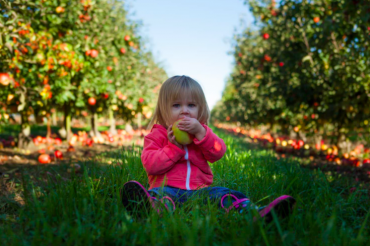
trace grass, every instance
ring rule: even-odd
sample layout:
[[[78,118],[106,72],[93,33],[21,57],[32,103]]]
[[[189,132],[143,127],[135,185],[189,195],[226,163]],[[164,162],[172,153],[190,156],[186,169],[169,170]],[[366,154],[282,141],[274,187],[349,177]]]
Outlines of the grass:
[[[133,150],[123,150],[105,153],[96,160],[87,160],[80,163],[83,167],[82,176],[72,175],[70,181],[62,181],[41,185],[32,181],[25,171],[23,176],[23,188],[26,205],[21,207],[11,206],[0,211],[0,240],[3,245],[222,245],[368,245],[370,229],[370,202],[368,191],[360,184],[353,183],[348,179],[335,179],[329,182],[326,176],[319,170],[313,171],[300,167],[299,162],[289,159],[276,159],[272,152],[264,150],[251,150],[249,145],[240,138],[232,137],[214,129],[217,134],[224,139],[228,147],[227,153],[221,160],[211,165],[214,173],[214,186],[222,186],[243,192],[256,204],[260,206],[267,204],[280,195],[289,194],[297,199],[297,208],[291,216],[283,220],[276,219],[273,223],[266,225],[259,221],[252,223],[252,214],[238,214],[234,212],[227,214],[212,203],[204,204],[198,199],[190,200],[172,214],[164,213],[162,217],[152,211],[147,216],[141,217],[137,214],[127,214],[120,202],[118,189],[128,180],[136,180],[147,186],[147,177],[140,160],[141,148],[136,146]],[[357,188],[355,192],[349,193],[354,184]],[[113,165],[119,161],[123,165]]]

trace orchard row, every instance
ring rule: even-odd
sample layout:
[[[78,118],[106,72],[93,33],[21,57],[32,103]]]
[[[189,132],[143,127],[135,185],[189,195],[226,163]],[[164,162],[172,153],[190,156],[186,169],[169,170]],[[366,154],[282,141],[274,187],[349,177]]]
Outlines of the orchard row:
[[[281,1],[277,6],[273,0],[266,5],[266,1],[252,0],[248,2],[255,19],[255,24],[259,27],[258,31],[247,30],[235,35],[234,69],[227,82],[222,98],[213,111],[213,117],[220,122],[229,122],[251,127],[262,125],[269,126],[272,132],[279,130],[286,135],[292,132],[302,139],[312,137],[316,142],[321,140],[319,136],[325,133],[330,137],[332,144],[338,145],[347,139],[350,132],[358,132],[369,133],[370,108],[370,49],[370,2],[366,0],[353,0]]]
[[[299,138],[299,140],[283,136],[273,136],[269,133],[264,133],[260,130],[252,129],[246,129],[242,127],[233,126],[229,124],[217,123],[216,127],[223,129],[229,132],[253,141],[254,143],[258,143],[261,147],[275,150],[278,153],[283,155],[287,154],[302,157],[309,157],[310,161],[316,158],[321,159],[325,159],[330,162],[336,163],[338,165],[370,168],[370,148],[360,144],[351,149],[347,150],[347,152],[340,154],[337,146],[328,144],[323,140],[316,144],[308,143]]]
[[[0,121],[7,122],[10,114],[18,113],[21,117],[22,131],[18,139],[18,146],[21,147],[30,133],[29,115],[33,115],[40,123],[45,117],[50,123],[50,117],[57,112],[64,112],[64,128],[67,140],[72,137],[70,122],[72,115],[80,115],[86,111],[91,118],[92,134],[98,136],[97,122],[98,114],[111,118],[111,133],[115,132],[115,119],[120,118],[129,121],[142,115],[149,118],[154,106],[155,97],[161,84],[167,77],[166,73],[154,60],[151,52],[147,50],[139,34],[139,24],[129,19],[128,14],[122,1],[92,0],[71,1],[67,0],[52,1],[38,0],[32,1],[22,0],[20,1],[0,1],[0,7],[3,11],[0,18],[4,25],[0,30]]]

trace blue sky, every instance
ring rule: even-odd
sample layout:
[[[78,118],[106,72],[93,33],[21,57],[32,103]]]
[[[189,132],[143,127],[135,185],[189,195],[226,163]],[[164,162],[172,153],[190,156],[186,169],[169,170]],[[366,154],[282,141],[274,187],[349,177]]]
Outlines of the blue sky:
[[[143,25],[140,30],[140,34],[144,39],[148,49],[151,50],[157,62],[160,62],[170,77],[176,75],[187,75],[198,81],[201,85],[205,93],[210,110],[221,97],[225,82],[232,69],[233,56],[226,54],[232,50],[231,41],[236,29],[240,33],[246,26],[250,26],[253,20],[251,14],[247,5],[244,5],[243,0],[128,0],[126,4],[129,14],[129,19],[134,20],[141,20]]]

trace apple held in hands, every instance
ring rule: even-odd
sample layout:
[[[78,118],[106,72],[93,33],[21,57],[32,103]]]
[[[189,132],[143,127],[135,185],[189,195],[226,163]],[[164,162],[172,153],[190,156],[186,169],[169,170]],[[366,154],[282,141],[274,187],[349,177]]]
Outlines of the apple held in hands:
[[[194,136],[185,131],[180,130],[178,127],[178,125],[181,121],[181,119],[175,122],[172,127],[173,133],[177,142],[180,144],[185,145],[192,143],[193,141]]]

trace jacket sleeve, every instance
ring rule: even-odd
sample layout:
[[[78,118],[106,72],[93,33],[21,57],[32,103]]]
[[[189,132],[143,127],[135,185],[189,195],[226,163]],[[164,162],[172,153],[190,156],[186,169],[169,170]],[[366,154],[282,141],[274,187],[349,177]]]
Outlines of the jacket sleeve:
[[[144,168],[148,175],[158,175],[163,174],[169,171],[181,158],[185,156],[185,151],[181,149],[167,140],[168,145],[162,146],[164,142],[154,137],[149,134],[144,139],[144,146],[141,158]]]
[[[195,137],[193,141],[199,147],[207,161],[213,163],[218,160],[222,158],[226,151],[226,146],[223,140],[220,138],[214,133],[212,131],[207,125],[203,125],[203,126],[206,130],[206,134],[203,139],[202,138],[199,142]]]

